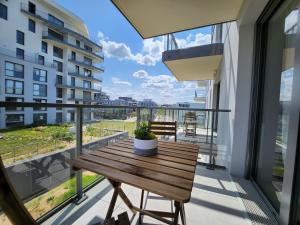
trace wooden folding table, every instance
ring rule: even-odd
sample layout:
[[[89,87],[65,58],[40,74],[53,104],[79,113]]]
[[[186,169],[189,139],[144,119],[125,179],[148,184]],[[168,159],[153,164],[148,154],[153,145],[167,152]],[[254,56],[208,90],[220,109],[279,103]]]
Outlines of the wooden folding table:
[[[91,171],[96,173],[101,174],[107,178],[114,188],[114,192],[105,218],[111,218],[118,195],[134,213],[138,212],[142,215],[146,215],[157,219],[168,224],[178,224],[178,218],[180,213],[182,223],[186,224],[184,208],[184,203],[189,202],[191,194],[198,155],[198,146],[193,144],[176,142],[159,141],[158,146],[158,154],[151,157],[145,157],[134,154],[133,147],[133,139],[126,139],[91,152],[76,159],[68,161],[75,170],[83,169]],[[174,201],[175,208],[175,212],[166,212],[149,210],[143,209],[143,196],[141,199],[141,203],[140,207],[134,206],[121,188],[121,183],[125,183],[141,189],[142,189],[142,196],[145,190]]]

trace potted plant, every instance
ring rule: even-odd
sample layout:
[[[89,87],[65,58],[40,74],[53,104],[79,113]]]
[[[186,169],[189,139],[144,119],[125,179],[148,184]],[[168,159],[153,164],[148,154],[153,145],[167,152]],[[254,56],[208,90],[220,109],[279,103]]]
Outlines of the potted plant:
[[[151,156],[156,154],[157,152],[157,139],[155,135],[150,131],[147,123],[144,122],[140,124],[140,125],[134,132],[135,136],[134,141],[134,152],[139,155],[146,156]]]

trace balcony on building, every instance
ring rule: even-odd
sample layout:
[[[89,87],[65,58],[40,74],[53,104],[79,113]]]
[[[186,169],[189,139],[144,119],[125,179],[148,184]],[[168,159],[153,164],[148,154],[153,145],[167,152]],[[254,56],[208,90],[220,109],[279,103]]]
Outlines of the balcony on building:
[[[176,79],[180,81],[211,80],[215,80],[215,76],[219,67],[222,58],[223,52],[223,44],[221,39],[222,35],[222,25],[217,25],[212,27],[211,42],[210,44],[185,48],[181,48],[178,45],[174,34],[167,35],[166,51],[163,52],[162,57],[163,62],[176,78]]]
[[[91,87],[88,87],[83,85],[81,86],[70,84],[66,82],[59,80],[57,80],[55,86],[59,88],[74,89],[76,89],[86,91],[94,92],[98,93],[96,92],[101,92],[101,89],[95,88],[91,85]]]
[[[80,61],[74,58],[70,57],[69,57],[68,61],[76,65],[79,65],[85,68],[86,68],[96,71],[100,73],[100,72],[104,72],[104,69],[101,67],[93,65],[93,64],[94,63],[90,62],[84,60]]]
[[[68,34],[73,36],[77,39],[92,46],[96,53],[102,50],[102,46],[94,42],[80,33],[80,32],[74,30],[74,28],[72,29],[73,26],[62,21],[59,23],[52,19],[52,17],[48,15],[50,14],[43,11],[35,9],[36,8],[32,9],[30,6],[30,3],[28,4],[22,1],[21,6],[21,11],[29,16],[34,19],[36,19],[42,22],[52,29],[64,34]]]

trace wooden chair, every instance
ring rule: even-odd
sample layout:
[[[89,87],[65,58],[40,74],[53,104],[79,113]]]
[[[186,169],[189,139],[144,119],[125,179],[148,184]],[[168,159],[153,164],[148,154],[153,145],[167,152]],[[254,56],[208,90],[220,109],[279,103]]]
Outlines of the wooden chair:
[[[9,179],[7,174],[1,157],[0,158],[0,206],[4,212],[7,217],[8,217],[12,224],[17,225],[34,225],[38,224],[36,222],[29,213],[18,196],[14,188]]]
[[[186,136],[192,135],[190,136],[196,136],[197,119],[196,114],[195,112],[187,112],[186,114],[185,112],[184,119],[184,131]]]
[[[174,122],[169,122],[153,121],[149,121],[148,125],[151,132],[152,132],[156,135],[163,135],[170,136],[174,136],[175,143],[177,140],[177,125],[176,121]]]
[[[174,140],[176,143],[177,139],[177,122],[169,122],[153,121],[149,121],[148,126],[149,126],[149,130],[155,134],[155,135],[159,135],[174,136]],[[143,189],[141,195],[140,208],[144,207],[143,206],[144,196],[144,191]],[[139,224],[142,224],[142,216],[140,213],[139,218]],[[149,192],[148,192],[147,196],[148,196]],[[147,199],[147,197],[145,198]]]

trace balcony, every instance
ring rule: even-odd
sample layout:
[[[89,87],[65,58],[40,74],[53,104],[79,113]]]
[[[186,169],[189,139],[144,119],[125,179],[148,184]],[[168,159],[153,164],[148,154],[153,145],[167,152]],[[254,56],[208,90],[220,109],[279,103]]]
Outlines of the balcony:
[[[68,72],[68,75],[77,77],[81,78],[85,80],[100,82],[102,82],[102,79],[94,77],[95,76],[86,76],[86,75],[75,72]]]
[[[26,54],[25,53],[24,58],[17,57],[16,55],[16,51],[15,51],[8,49],[0,47],[0,54],[4,56],[12,57],[12,58],[21,60],[38,65],[47,67],[52,68],[54,68],[54,64],[52,62],[43,60],[45,61],[44,62],[43,65],[40,60],[39,62],[38,55],[39,55],[38,53],[34,54]]]
[[[188,4],[184,1],[176,2],[170,0],[161,2],[162,1],[140,1],[130,0],[126,1],[118,0],[111,0],[117,8],[143,38],[148,38],[182,31],[191,29],[235,20],[238,16],[241,7],[244,1],[243,0],[235,1],[220,1],[216,0],[206,1],[193,1]]]
[[[94,70],[100,72],[104,72],[104,69],[100,67],[95,66],[91,63],[83,61],[79,61],[75,59],[69,58],[68,61],[74,63],[74,64],[82,66],[88,69]]]
[[[22,12],[44,23],[51,28],[56,30],[60,32],[65,34],[69,34],[82,41],[85,43],[92,45],[95,50],[96,51],[100,51],[102,50],[102,46],[99,45],[82,35],[76,31],[75,31],[64,26],[61,26],[55,23],[54,23],[50,20],[49,19],[48,13],[39,10],[35,10],[35,13],[30,12],[29,7],[27,3],[22,2],[21,5],[21,12]],[[68,27],[72,27],[72,25],[68,25]],[[64,23],[65,25],[67,24],[65,23]]]
[[[227,118],[231,110],[225,110],[153,107],[154,108],[64,104],[0,102],[0,108],[11,107],[23,107],[27,109],[38,106],[50,108],[61,107],[75,114],[77,123],[65,121],[58,123],[48,118],[47,123],[9,129],[1,131],[0,145],[9,143],[6,149],[0,152],[10,179],[19,196],[31,214],[41,224],[91,224],[103,222],[113,191],[112,187],[106,179],[99,175],[87,171],[75,172],[65,161],[83,154],[90,153],[104,146],[110,149],[110,144],[132,136],[135,128],[140,122],[149,120],[170,121],[178,121],[177,135],[179,142],[194,143],[200,147],[197,165],[190,202],[185,205],[187,223],[192,225],[205,224],[229,224],[245,225],[249,223],[249,217],[264,224],[277,224],[273,217],[266,209],[266,205],[262,201],[248,180],[232,178],[226,170],[226,162],[229,153],[226,149],[226,141],[222,142],[223,136],[221,127],[214,129],[218,117],[219,122]],[[170,201],[150,192],[144,206],[150,209],[173,210]],[[193,111],[198,117],[195,135],[187,136],[184,131],[185,127],[183,119],[184,113]],[[132,224],[138,224],[138,216],[130,211],[119,198],[113,212],[113,217],[127,210]],[[121,186],[129,198],[133,200],[133,204],[139,204],[140,189],[125,184]],[[142,224],[158,224],[157,220],[145,216]],[[92,123],[85,114],[86,110],[95,114],[97,118]],[[7,218],[2,214],[0,218],[3,224],[8,224]],[[204,165],[211,165],[216,170],[208,170]],[[247,212],[245,207],[253,207],[254,211]],[[82,140],[82,147],[78,147],[78,139]],[[173,141],[167,137],[160,137],[165,140]],[[34,131],[36,135],[26,136]],[[25,137],[20,139],[20,132]],[[28,121],[27,114],[24,121]]]
[[[51,41],[63,48],[66,47],[66,46],[78,51],[83,54],[96,60],[99,62],[103,62],[104,58],[103,55],[97,54],[89,50],[78,46],[74,44],[72,44],[67,41],[63,39],[63,40],[57,38],[50,34],[49,33],[48,31],[43,31],[42,38],[45,40]]]
[[[75,89],[87,91],[94,92],[101,92],[101,90],[99,89],[94,88],[90,87],[92,88],[82,86],[74,85],[69,84],[66,82],[57,81],[56,83],[56,87],[60,88],[64,88]]]
[[[182,81],[203,80],[214,80],[222,58],[223,54],[223,43],[218,42],[216,43],[212,40],[211,44],[186,48],[179,48],[176,42],[175,36],[172,34],[167,36],[167,50],[163,52],[162,59],[163,62],[177,79],[177,80]],[[221,41],[220,39],[216,41]]]

